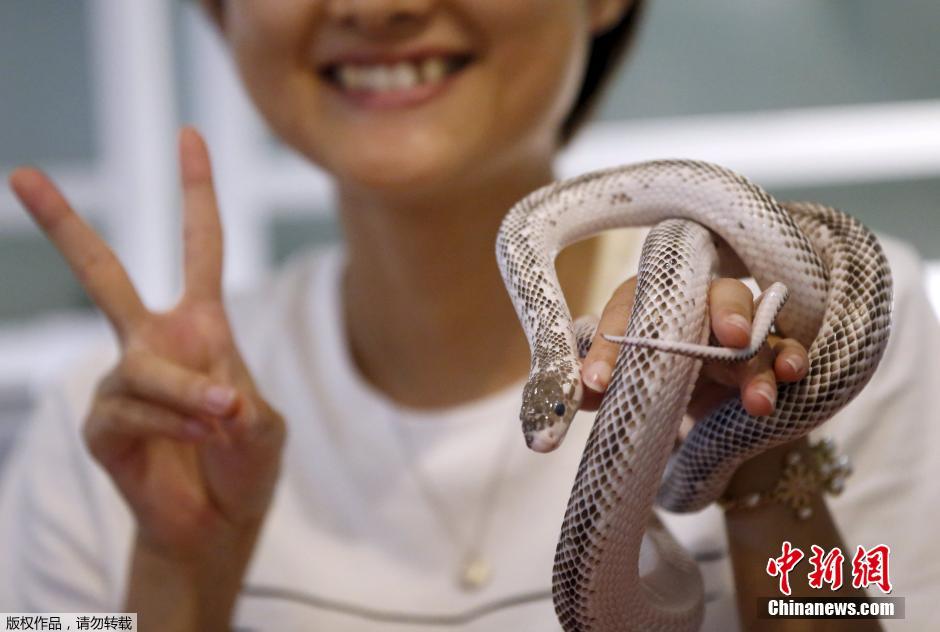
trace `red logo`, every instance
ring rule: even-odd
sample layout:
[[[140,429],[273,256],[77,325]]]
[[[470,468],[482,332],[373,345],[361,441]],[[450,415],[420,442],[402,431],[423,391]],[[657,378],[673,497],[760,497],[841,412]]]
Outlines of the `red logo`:
[[[766,569],[768,574],[772,577],[779,576],[779,589],[782,594],[790,595],[791,591],[789,579],[789,573],[804,556],[804,553],[798,548],[793,548],[789,541],[783,541],[782,554],[779,558],[769,558]]]
[[[843,584],[843,570],[842,566],[845,558],[839,547],[835,547],[824,556],[824,549],[814,544],[811,548],[813,554],[808,560],[814,569],[808,574],[810,588],[821,589],[824,583],[829,584],[832,590],[836,592]]]
[[[879,587],[882,592],[886,594],[891,592],[892,588],[890,581],[888,565],[890,553],[890,549],[887,545],[881,544],[866,551],[862,546],[858,546],[852,561],[853,587],[858,588],[865,588],[873,584]]]
[[[858,546],[852,560],[852,587],[857,588],[867,588],[872,585],[877,586],[884,594],[892,592],[889,570],[890,547],[881,544],[866,550],[863,546]],[[828,584],[831,590],[835,591],[842,587],[843,579],[843,565],[846,558],[838,546],[828,551],[814,544],[811,548],[812,554],[808,560],[813,569],[807,574],[809,587],[822,590],[824,584]],[[778,557],[768,559],[766,570],[769,576],[779,578],[779,591],[786,596],[791,594],[789,574],[805,556],[801,549],[793,546],[788,540],[782,543],[782,554]]]

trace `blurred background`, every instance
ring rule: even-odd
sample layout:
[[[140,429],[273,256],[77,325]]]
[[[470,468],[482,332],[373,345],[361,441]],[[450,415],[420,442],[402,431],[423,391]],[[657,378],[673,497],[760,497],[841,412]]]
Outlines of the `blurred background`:
[[[0,4],[0,278],[0,458],[47,380],[88,346],[110,335],[65,266],[6,189],[6,176],[16,164],[35,163],[50,171],[82,214],[94,224],[118,252],[149,305],[170,306],[179,286],[179,210],[175,157],[176,126],[185,121],[201,127],[213,151],[226,232],[226,282],[230,290],[255,282],[294,250],[338,239],[328,180],[272,139],[251,111],[216,36],[193,4],[182,0],[3,0]],[[652,0],[633,53],[593,124],[564,155],[558,169],[563,176],[615,164],[654,158],[679,157],[712,160],[745,174],[782,199],[811,199],[846,209],[877,230],[910,241],[927,261],[924,281],[940,307],[940,5],[934,0],[712,0],[693,4],[684,0]]]

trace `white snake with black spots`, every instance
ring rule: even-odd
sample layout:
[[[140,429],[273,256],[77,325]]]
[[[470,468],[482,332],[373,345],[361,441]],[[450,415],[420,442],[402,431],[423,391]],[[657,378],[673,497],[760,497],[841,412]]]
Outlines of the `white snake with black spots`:
[[[566,245],[614,227],[653,226],[641,256],[634,309],[621,351],[586,446],[569,501],[555,557],[553,591],[556,612],[565,631],[690,630],[699,627],[703,611],[703,587],[696,564],[654,517],[653,503],[672,511],[694,511],[718,498],[736,467],[751,456],[805,434],[834,415],[869,381],[884,351],[890,328],[891,274],[876,237],[859,222],[835,209],[808,203],[781,204],[741,176],[709,163],[677,160],[647,162],[600,171],[540,188],[514,206],[501,224],[496,247],[500,269],[531,346],[533,360],[520,414],[527,445],[539,451],[551,451],[562,439],[582,399],[579,360],[589,347],[596,321],[573,323],[554,270],[554,258]],[[696,425],[673,455],[677,431],[704,358],[721,357],[721,350],[701,351],[709,338],[707,291],[718,267],[713,234],[720,236],[733,249],[763,290],[778,281],[789,289],[789,298],[776,316],[777,333],[797,339],[809,349],[810,367],[804,380],[781,386],[773,415],[750,417],[737,398],[729,399]],[[781,297],[775,288],[773,297],[764,292],[761,313],[769,326]],[[659,350],[635,343],[654,340]]]

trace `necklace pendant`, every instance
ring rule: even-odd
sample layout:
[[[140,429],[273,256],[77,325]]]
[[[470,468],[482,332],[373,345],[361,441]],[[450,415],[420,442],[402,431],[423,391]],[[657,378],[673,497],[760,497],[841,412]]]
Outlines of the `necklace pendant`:
[[[489,563],[482,558],[477,556],[470,556],[462,565],[459,580],[460,586],[465,590],[471,591],[480,589],[489,581],[491,574],[491,569]]]

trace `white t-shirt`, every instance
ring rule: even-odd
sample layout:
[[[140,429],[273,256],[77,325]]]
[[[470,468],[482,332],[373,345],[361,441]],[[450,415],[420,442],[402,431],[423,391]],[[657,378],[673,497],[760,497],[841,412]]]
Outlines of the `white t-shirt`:
[[[559,629],[550,597],[552,563],[561,520],[593,413],[581,413],[560,450],[543,456],[526,450],[517,422],[522,382],[484,399],[441,411],[416,411],[395,404],[361,379],[345,346],[339,288],[344,251],[336,248],[296,258],[260,289],[231,300],[229,312],[239,344],[263,394],[284,414],[289,426],[281,479],[237,604],[235,629],[352,631],[383,630],[544,632]],[[918,259],[905,245],[884,240],[895,277],[895,327],[884,361],[867,389],[824,428],[854,460],[856,471],[843,494],[829,503],[848,547],[889,543],[894,596],[906,597],[907,620],[883,622],[887,629],[925,630],[940,587],[940,544],[933,534],[940,521],[940,415],[933,399],[940,390],[940,331],[925,296]],[[108,611],[121,610],[133,528],[132,517],[106,474],[88,456],[79,432],[96,380],[114,364],[115,350],[109,347],[73,370],[46,395],[16,445],[0,486],[0,611]],[[721,511],[712,507],[692,515],[662,515],[665,523],[700,561],[706,588],[706,630],[735,630],[738,625]],[[494,571],[490,583],[473,593],[462,590],[456,580],[462,551],[483,512],[490,516],[481,546]],[[498,464],[501,468],[495,497],[486,494]]]

